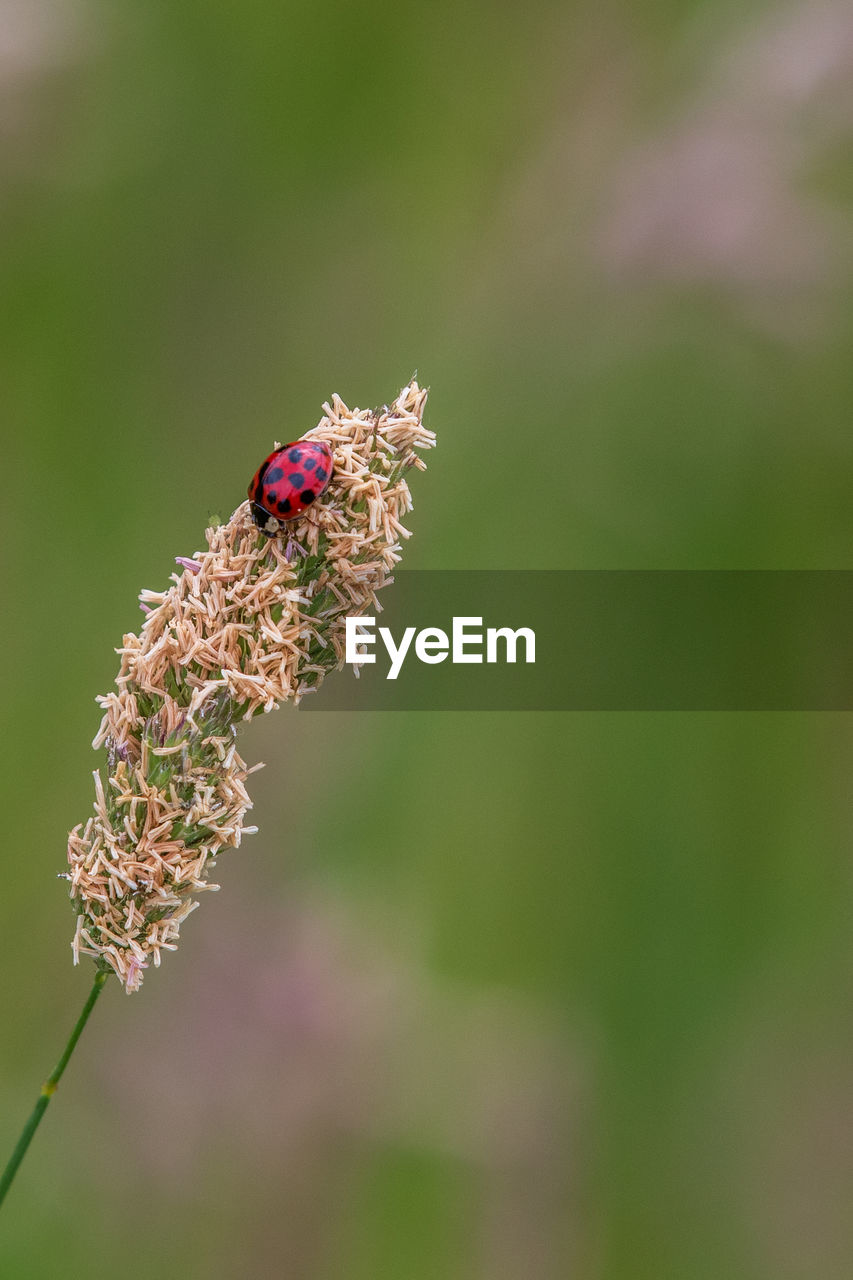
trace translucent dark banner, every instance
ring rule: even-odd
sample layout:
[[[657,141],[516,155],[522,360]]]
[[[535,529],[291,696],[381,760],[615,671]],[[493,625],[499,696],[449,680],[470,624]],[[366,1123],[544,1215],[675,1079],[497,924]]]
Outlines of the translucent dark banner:
[[[383,608],[362,632],[373,640],[362,649],[376,661],[361,666],[358,680],[349,668],[302,701],[305,710],[453,710],[634,711],[853,710],[853,571],[400,571],[380,597]]]

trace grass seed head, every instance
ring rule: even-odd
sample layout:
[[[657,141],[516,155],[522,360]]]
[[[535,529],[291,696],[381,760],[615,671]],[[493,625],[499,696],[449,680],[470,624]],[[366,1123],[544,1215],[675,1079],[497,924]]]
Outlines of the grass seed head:
[[[421,425],[427,392],[412,381],[391,405],[375,411],[351,410],[335,395],[318,426],[302,438],[327,442],[335,457],[330,487],[280,538],[269,539],[256,528],[245,501],[226,524],[207,529],[207,549],[176,560],[180,568],[167,591],[139,593],[145,619],[139,633],[123,637],[116,689],[97,699],[105,713],[93,746],[107,748],[106,778],[96,771],[94,814],[71,832],[68,846],[70,894],[78,916],[73,945],[75,963],[85,954],[115,972],[129,993],[138,989],[146,966],[177,946],[180,925],[196,906],[198,893],[219,888],[208,880],[218,854],[255,830],[243,821],[251,805],[245,784],[250,771],[236,749],[236,724],[315,690],[328,672],[344,664],[344,618],[376,609],[376,593],[389,582],[408,531],[402,522],[412,505],[406,474],[425,465],[418,452],[434,445],[434,435]]]

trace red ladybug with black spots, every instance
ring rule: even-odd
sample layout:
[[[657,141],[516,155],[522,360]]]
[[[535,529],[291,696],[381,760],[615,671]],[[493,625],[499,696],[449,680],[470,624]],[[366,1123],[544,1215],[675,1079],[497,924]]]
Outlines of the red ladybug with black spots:
[[[259,529],[269,536],[277,535],[284,523],[302,514],[327,488],[331,478],[333,461],[331,449],[325,442],[297,441],[278,448],[262,463],[248,488],[252,518]]]

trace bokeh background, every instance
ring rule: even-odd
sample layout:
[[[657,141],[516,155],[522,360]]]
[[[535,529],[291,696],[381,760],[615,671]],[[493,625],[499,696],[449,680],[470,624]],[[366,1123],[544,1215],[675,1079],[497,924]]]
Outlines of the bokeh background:
[[[433,4],[4,0],[0,4],[0,361],[2,365],[2,890],[0,894],[0,1143],[9,1148],[88,991],[89,975],[70,967],[72,919],[61,880],[67,829],[89,813],[97,694],[112,682],[121,634],[140,625],[136,591],[166,583],[176,555],[197,549],[210,516],[230,513],[271,441],[306,431],[333,390],[360,406],[386,402],[417,368],[441,444],[417,485],[407,566],[423,568],[850,568],[853,536],[853,13],[845,0]],[[847,715],[315,713],[284,710],[245,731],[260,834],[219,866],[222,885],[184,927],[181,947],[132,999],[108,987],[6,1205],[0,1225],[0,1273],[18,1279],[86,1276],[393,1280],[833,1280],[853,1274],[853,966],[850,853],[853,728]],[[533,496],[518,459],[539,464]]]

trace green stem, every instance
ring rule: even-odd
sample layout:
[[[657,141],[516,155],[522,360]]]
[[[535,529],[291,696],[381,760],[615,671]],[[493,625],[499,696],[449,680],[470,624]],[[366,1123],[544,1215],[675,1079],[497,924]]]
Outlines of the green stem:
[[[108,972],[98,972],[86,1002],[57,1065],[42,1087],[39,1097],[0,1179],[0,1204],[1,1206],[51,1098],[55,1092],[80,1036],[108,976]]]

